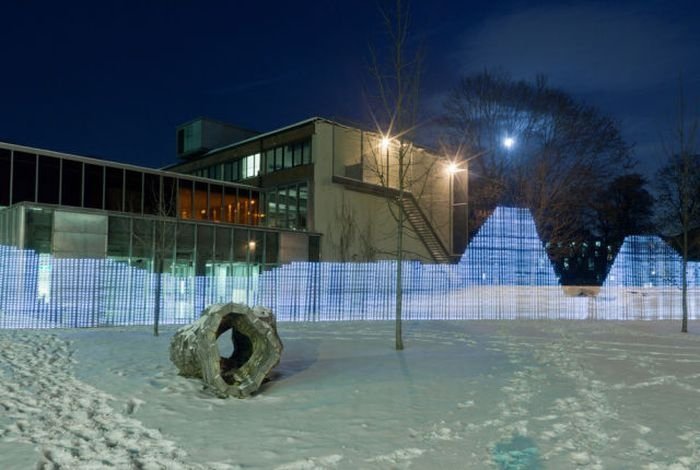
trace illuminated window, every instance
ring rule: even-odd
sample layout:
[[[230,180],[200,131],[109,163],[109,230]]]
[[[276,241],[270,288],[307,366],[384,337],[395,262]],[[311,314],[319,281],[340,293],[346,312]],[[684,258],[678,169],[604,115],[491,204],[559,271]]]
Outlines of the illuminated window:
[[[260,171],[260,152],[243,158],[241,161],[241,179],[249,178],[254,177],[258,175]]]
[[[208,191],[208,184],[200,182],[195,182],[194,203],[194,211],[193,209],[194,218],[197,219],[203,220],[207,219]]]
[[[179,180],[178,201],[178,214],[180,218],[187,219],[192,218],[192,206],[193,208],[192,197],[193,194],[192,187],[193,182],[185,180]]]

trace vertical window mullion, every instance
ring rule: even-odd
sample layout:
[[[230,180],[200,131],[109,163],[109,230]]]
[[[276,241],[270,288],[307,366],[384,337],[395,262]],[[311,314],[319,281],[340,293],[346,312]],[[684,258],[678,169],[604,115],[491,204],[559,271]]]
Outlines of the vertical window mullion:
[[[38,202],[39,180],[39,155],[35,153],[35,181],[34,202]]]

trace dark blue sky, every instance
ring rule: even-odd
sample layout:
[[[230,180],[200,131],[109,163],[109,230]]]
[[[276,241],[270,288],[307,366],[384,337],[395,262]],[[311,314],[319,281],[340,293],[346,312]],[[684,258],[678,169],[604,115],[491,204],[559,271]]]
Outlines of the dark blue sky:
[[[315,115],[359,122],[367,112],[362,93],[369,43],[380,43],[382,32],[376,1],[253,2],[169,0],[66,2],[10,1],[0,7],[0,49],[3,65],[0,74],[0,140],[150,166],[162,166],[175,160],[175,126],[199,116],[207,116],[265,132]],[[462,74],[493,66],[510,72],[515,78],[531,78],[538,73],[549,75],[551,83],[599,107],[622,123],[624,135],[635,147],[644,171],[653,168],[660,155],[660,136],[672,126],[678,74],[682,73],[692,109],[698,109],[700,86],[700,9],[693,1],[565,2],[531,2],[523,1],[477,2],[436,0],[413,2],[413,30],[425,45],[427,55],[423,93],[426,112],[437,114],[444,96]]]

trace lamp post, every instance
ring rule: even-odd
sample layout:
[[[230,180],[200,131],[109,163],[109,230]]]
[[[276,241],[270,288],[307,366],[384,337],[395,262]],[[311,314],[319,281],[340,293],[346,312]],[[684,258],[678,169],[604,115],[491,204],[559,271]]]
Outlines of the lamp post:
[[[452,228],[452,248],[453,254],[456,254],[455,245],[454,216],[455,208],[460,207],[464,207],[465,225],[466,234],[465,232],[464,250],[466,251],[469,241],[469,162],[490,152],[491,150],[487,149],[460,161],[456,158],[447,165],[447,171],[450,176],[449,190],[450,194],[450,221]],[[464,196],[463,201],[455,201],[455,183],[456,173],[465,173],[464,184]],[[514,147],[516,142],[514,137],[507,136],[502,140],[502,145],[509,151]]]
[[[386,184],[387,188],[389,188],[389,149],[391,140],[389,136],[386,135],[382,137],[380,144],[381,149],[385,151],[386,165],[386,170],[385,174]]]
[[[455,162],[451,162],[447,167],[448,174],[450,175],[449,185],[450,201],[450,224],[452,228],[452,253],[456,254],[459,248],[457,241],[457,233],[454,226],[455,215],[457,208],[463,208],[465,221],[464,250],[466,250],[469,238],[469,224],[468,185],[469,175],[468,160],[464,160],[461,166]],[[455,198],[456,188],[455,181],[457,173],[465,173],[464,184],[464,198]]]

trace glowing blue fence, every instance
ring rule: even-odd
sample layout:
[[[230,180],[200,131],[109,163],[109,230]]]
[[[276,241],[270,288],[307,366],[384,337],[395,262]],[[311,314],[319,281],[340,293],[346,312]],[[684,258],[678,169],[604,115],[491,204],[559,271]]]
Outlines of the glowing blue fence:
[[[527,208],[498,207],[480,229],[472,241],[459,263],[466,285],[549,286],[559,286],[559,281],[537,232],[533,217]]]
[[[656,236],[630,236],[625,239],[597,299],[597,312],[595,318],[608,319],[676,319],[682,317],[682,299],[681,295],[682,277],[682,257],[663,240]],[[687,268],[689,318],[693,319],[700,318],[700,262],[689,262]]]
[[[159,276],[126,263],[107,259],[55,259],[51,256],[0,245],[0,328],[41,328],[152,324],[156,304],[156,292],[160,291],[160,321],[164,324],[191,323],[208,304],[232,301],[269,306],[281,321],[389,320],[395,315],[395,262],[355,263],[291,263],[255,276],[223,277],[178,277],[167,274]],[[458,265],[430,265],[406,261],[403,266],[403,318],[408,319],[498,319],[530,318],[565,319],[651,319],[680,318],[680,257],[657,237],[630,237],[625,241],[604,285],[597,296],[568,296],[557,282],[528,212],[520,209],[499,209],[477,234]],[[690,291],[690,318],[696,318],[700,301],[700,262],[688,266]]]
[[[396,295],[396,262],[383,261],[374,263],[292,263],[264,273],[261,277],[257,303],[270,307],[281,321],[388,320],[394,319]],[[588,299],[566,297],[559,286],[469,285],[464,283],[461,267],[456,265],[426,265],[416,262],[406,262],[403,267],[402,296],[403,318],[410,320],[454,319],[565,318],[586,318],[588,314]]]

